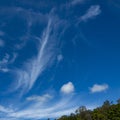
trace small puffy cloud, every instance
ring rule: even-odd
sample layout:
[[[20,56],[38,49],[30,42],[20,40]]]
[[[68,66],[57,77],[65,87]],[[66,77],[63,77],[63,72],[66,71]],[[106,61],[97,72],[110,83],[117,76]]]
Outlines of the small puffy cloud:
[[[99,5],[92,5],[82,17],[81,15],[81,20],[84,21],[88,21],[86,20],[91,19],[97,16],[101,13],[101,10]]]
[[[63,55],[61,54],[60,53],[57,57],[58,62],[62,61],[63,59]]]
[[[32,101],[45,102],[50,99],[52,99],[52,96],[48,94],[45,94],[41,96],[31,96],[27,98],[28,101]]]
[[[4,43],[5,44],[3,40],[1,38],[0,41],[0,47],[4,47]]]
[[[91,93],[101,92],[106,90],[110,87],[106,84],[104,84],[98,85],[100,84],[94,84],[93,87],[90,88]]]
[[[65,94],[69,94],[73,92],[74,92],[74,86],[72,82],[69,82],[65,84],[61,87],[61,92]]]

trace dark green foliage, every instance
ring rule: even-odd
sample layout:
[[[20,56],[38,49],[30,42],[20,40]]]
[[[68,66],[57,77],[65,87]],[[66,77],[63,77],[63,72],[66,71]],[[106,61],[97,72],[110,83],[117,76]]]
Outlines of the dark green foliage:
[[[117,103],[120,104],[120,99],[119,100],[118,98]]]
[[[118,101],[117,99],[117,104],[112,104],[112,102],[110,102],[107,100],[104,102],[102,106],[95,109],[91,111],[92,110],[86,110],[88,109],[84,106],[79,107],[75,112],[76,113],[72,113],[68,116],[65,115],[58,119],[56,120],[120,120],[120,98]]]

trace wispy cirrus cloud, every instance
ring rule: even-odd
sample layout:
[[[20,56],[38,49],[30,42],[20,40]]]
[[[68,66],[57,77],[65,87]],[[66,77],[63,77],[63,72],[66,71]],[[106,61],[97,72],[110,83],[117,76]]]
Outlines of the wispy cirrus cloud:
[[[53,96],[48,94],[45,94],[41,96],[34,95],[34,96],[27,97],[26,100],[29,101],[36,101],[44,103],[44,102],[48,101],[48,100],[53,98]]]
[[[24,106],[26,107],[19,109],[21,108],[9,108],[2,106],[0,113],[0,115],[2,110],[2,114],[1,118],[3,119],[16,120],[22,119],[26,120],[28,119],[32,119],[36,120],[39,119],[43,120],[41,119],[53,118],[57,118],[63,115],[67,115],[73,112],[77,109],[75,101],[71,100],[73,99],[73,96],[68,96],[63,98],[63,97],[58,100],[52,101],[54,102],[49,103],[49,101],[44,101],[43,103],[44,105],[41,104],[41,101],[37,100],[36,102],[36,99],[33,103],[31,100],[28,102],[32,102],[26,105],[28,106]],[[43,99],[46,95],[46,94],[38,97],[43,97]],[[52,95],[47,94],[48,97],[48,95],[50,96]]]
[[[22,69],[18,69],[16,73],[17,73],[17,77],[16,80],[17,78],[16,88],[15,88],[16,90],[22,87],[25,93],[26,90],[26,92],[30,90],[31,89],[38,78],[42,73],[48,66],[52,66],[51,65],[55,59],[57,54],[55,53],[57,53],[55,49],[56,49],[56,46],[58,41],[55,41],[57,33],[56,28],[57,30],[58,25],[54,23],[55,21],[55,20],[51,14],[48,21],[48,24],[46,28],[43,32],[41,37],[37,37],[39,43],[37,44],[39,44],[37,50],[38,48],[38,53],[36,57],[33,57],[27,61],[25,63]]]
[[[6,53],[3,58],[0,62],[0,71],[5,72],[11,71],[10,70],[8,67],[8,65],[14,63],[16,59],[17,55],[16,53],[12,53],[14,54],[10,56],[8,53]]]
[[[5,55],[1,61],[0,62],[0,71],[4,72],[8,72],[9,70],[7,67],[8,63],[9,65],[9,61],[10,57],[9,54],[5,54]]]
[[[86,0],[72,0],[70,4],[73,5],[73,6],[84,2]]]
[[[0,112],[8,113],[13,112],[13,110],[9,108],[3,107],[5,106],[0,105]]]
[[[98,5],[92,5],[83,16],[80,17],[80,21],[86,21],[90,19],[92,19],[99,15],[101,12],[100,6]]]
[[[75,107],[70,107],[73,106],[72,103],[68,103],[70,102],[69,99],[66,98],[66,100],[64,99],[61,100],[56,103],[55,102],[52,106],[45,108],[45,107],[41,109],[37,107],[33,109],[32,109],[33,107],[28,108],[24,111],[25,110],[21,111],[11,114],[11,116],[21,118],[25,118],[29,119],[30,118],[37,119],[50,118],[48,117],[53,118],[59,117],[64,114],[68,114],[72,112],[76,109],[76,105]],[[39,103],[36,104],[39,106]],[[70,104],[72,105],[69,105]]]

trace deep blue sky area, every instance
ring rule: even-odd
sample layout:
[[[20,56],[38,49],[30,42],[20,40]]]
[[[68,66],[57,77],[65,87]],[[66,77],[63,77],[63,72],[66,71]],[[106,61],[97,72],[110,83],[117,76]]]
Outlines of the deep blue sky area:
[[[120,1],[118,0],[79,0],[11,0],[0,1],[0,119],[7,120],[43,120],[49,118],[57,118],[63,115],[67,115],[76,110],[79,106],[84,105],[89,109],[93,109],[101,105],[105,100],[109,100],[115,103],[118,98],[119,100],[120,86]]]

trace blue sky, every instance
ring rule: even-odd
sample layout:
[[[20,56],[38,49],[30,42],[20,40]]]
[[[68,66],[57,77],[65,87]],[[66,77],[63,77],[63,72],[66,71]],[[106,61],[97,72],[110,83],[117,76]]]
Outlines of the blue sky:
[[[11,0],[13,1],[5,0],[0,2],[0,73],[0,118],[3,120],[29,120],[27,119],[42,120],[48,118],[57,118],[62,115],[71,113],[77,108],[82,105],[87,106],[90,110],[102,104],[107,99],[115,102],[119,98],[120,88],[120,4],[119,0],[80,0],[35,0]]]

